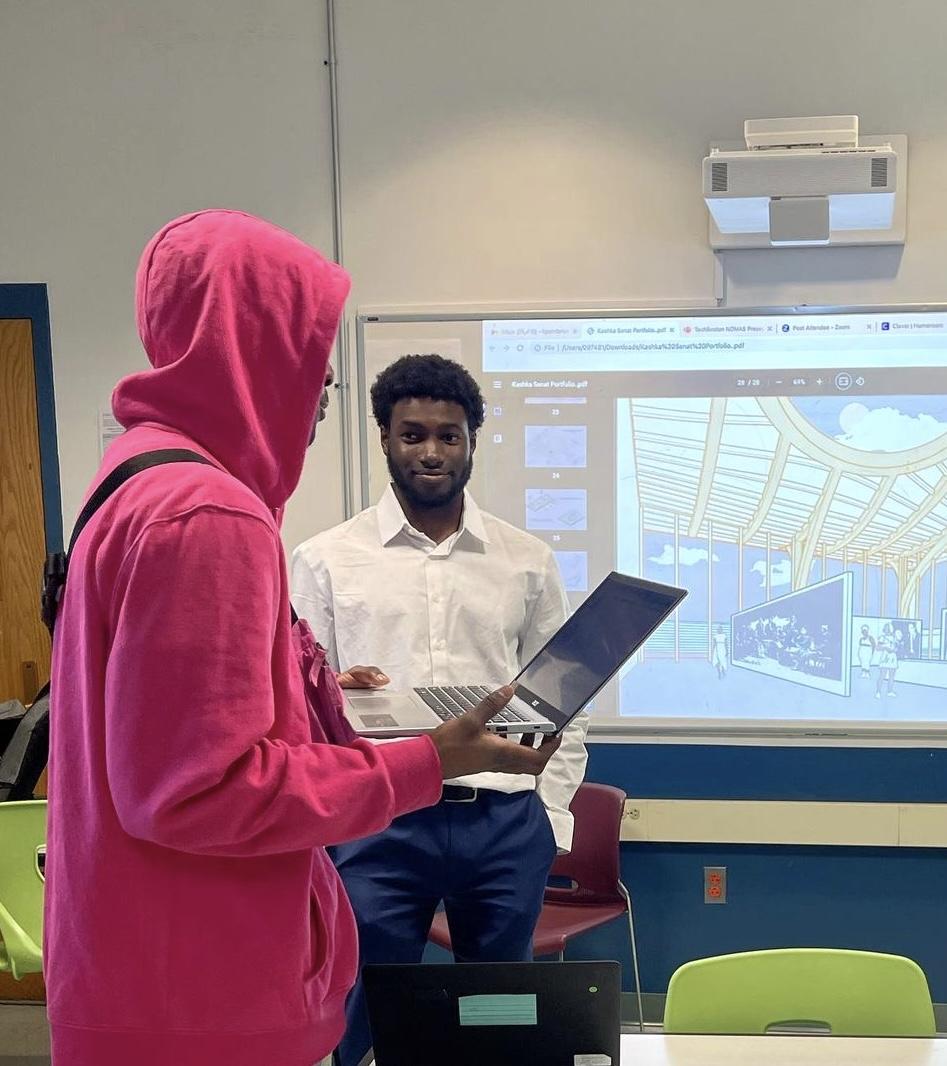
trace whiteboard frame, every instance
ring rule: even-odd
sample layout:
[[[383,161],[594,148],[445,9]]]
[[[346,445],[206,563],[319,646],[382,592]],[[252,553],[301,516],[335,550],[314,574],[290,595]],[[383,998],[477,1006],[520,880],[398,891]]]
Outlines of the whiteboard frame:
[[[491,320],[555,318],[748,317],[780,315],[798,317],[832,314],[875,314],[947,313],[947,303],[826,304],[733,306],[704,298],[692,300],[650,301],[646,305],[622,306],[611,303],[585,303],[565,307],[554,302],[524,304],[363,306],[356,310],[356,388],[351,398],[357,404],[356,420],[359,455],[359,485],[349,487],[349,497],[360,499],[362,508],[369,506],[368,387],[366,367],[366,328],[374,324],[468,322]],[[947,723],[850,721],[841,724],[832,720],[784,720],[770,723],[765,720],[725,719],[706,720],[693,718],[624,720],[614,717],[591,722],[590,733],[598,739],[610,738],[623,743],[698,743],[752,745],[780,745],[835,744],[874,747],[892,746],[947,747]],[[350,461],[345,465],[351,473],[357,466]]]

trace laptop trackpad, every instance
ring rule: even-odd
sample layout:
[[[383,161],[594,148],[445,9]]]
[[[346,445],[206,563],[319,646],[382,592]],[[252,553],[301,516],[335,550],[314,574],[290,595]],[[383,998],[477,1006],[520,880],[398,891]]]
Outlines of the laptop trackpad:
[[[372,729],[395,728],[398,724],[395,718],[388,714],[371,713],[369,714],[357,714],[358,720],[363,728]]]
[[[345,694],[350,707],[348,718],[356,728],[370,730],[417,726],[431,726],[437,723],[434,715],[425,708],[418,706],[410,696],[403,694],[366,693],[362,696],[349,692]]]

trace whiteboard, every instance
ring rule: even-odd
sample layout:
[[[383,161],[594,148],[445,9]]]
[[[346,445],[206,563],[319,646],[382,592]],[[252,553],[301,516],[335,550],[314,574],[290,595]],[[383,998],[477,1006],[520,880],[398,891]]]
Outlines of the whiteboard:
[[[947,548],[934,533],[947,528],[941,463],[947,464],[947,309],[936,304],[882,307],[713,308],[685,307],[548,309],[362,310],[357,317],[357,498],[364,507],[378,500],[388,480],[367,393],[376,373],[402,355],[435,351],[462,363],[482,386],[486,413],[469,488],[483,507],[550,543],[575,607],[611,568],[690,587],[688,602],[596,700],[593,721],[601,731],[641,736],[830,738],[855,736],[887,742],[906,737],[947,738],[947,640],[941,617],[947,606]],[[913,618],[920,650],[900,660],[892,680],[879,674],[879,656],[865,670],[858,660],[851,627],[870,617],[879,628]],[[654,692],[666,688],[663,706]]]

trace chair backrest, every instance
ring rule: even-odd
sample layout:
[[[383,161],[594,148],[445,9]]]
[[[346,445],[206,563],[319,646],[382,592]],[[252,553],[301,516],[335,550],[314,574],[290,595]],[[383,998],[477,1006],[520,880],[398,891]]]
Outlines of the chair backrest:
[[[761,1034],[786,1026],[809,1026],[829,1029],[834,1035],[861,1036],[932,1036],[935,1032],[933,1009],[925,974],[914,961],[900,956],[838,949],[796,948],[749,952],[698,960],[683,965],[672,976],[667,993],[664,1028],[669,1033]]]
[[[546,888],[545,902],[590,905],[625,901],[618,888],[620,877],[619,852],[619,835],[626,793],[616,787],[594,783],[582,783],[576,793],[570,808],[575,821],[572,851],[556,859],[550,872],[552,881],[568,880],[572,887],[558,887],[554,884]]]
[[[0,702],[0,759],[6,749],[26,711],[22,703],[15,699]]]
[[[46,843],[46,800],[0,803],[0,936],[4,942],[0,946],[0,970],[10,970],[17,979],[28,972],[40,972],[42,964],[43,909],[44,882],[40,873],[38,849]]]
[[[35,788],[48,760],[49,732],[49,694],[47,685],[22,717],[0,760],[0,801],[18,801],[31,799]]]

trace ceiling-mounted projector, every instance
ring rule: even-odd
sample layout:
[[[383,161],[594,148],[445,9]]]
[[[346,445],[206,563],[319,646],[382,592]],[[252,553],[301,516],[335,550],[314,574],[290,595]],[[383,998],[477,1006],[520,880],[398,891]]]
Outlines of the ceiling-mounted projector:
[[[710,213],[710,244],[717,249],[903,243],[905,238],[907,139],[904,135],[859,137],[857,116],[828,116],[811,118],[747,120],[744,127],[744,144],[714,144],[702,165],[703,194]]]

